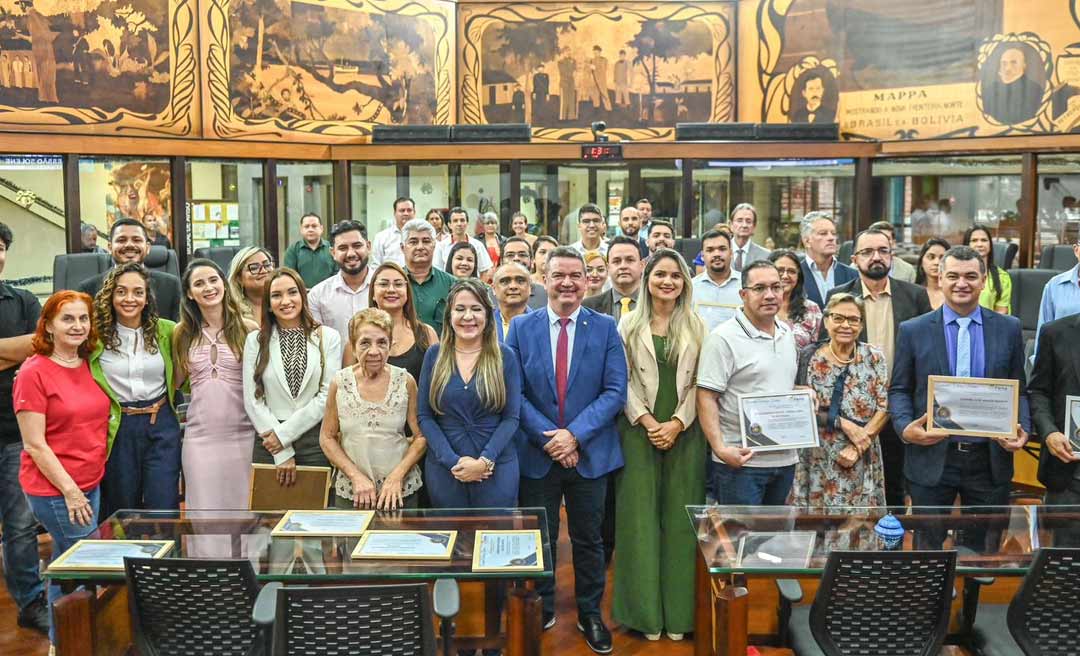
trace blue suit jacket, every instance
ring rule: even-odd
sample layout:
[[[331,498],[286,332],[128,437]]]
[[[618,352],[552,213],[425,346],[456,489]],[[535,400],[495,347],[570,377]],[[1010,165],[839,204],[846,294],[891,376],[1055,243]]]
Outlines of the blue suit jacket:
[[[627,368],[623,345],[612,318],[582,307],[576,328],[564,411],[567,429],[578,440],[580,459],[576,469],[584,478],[596,478],[622,467],[624,462],[615,420],[625,406],[627,391]],[[558,428],[558,403],[547,312],[544,308],[513,318],[506,343],[518,353],[524,378],[518,441],[520,471],[523,477],[535,479],[545,477],[554,462],[542,448],[550,440],[542,433]]]
[[[939,309],[901,323],[896,345],[891,385],[888,393],[889,409],[894,427],[898,435],[915,419],[923,415],[927,408],[927,377],[931,375],[951,376],[943,320],[943,310]],[[980,308],[982,314],[986,378],[1012,379],[1020,381],[1020,424],[1030,433],[1031,427],[1024,367],[1024,350],[1021,322],[1016,318]],[[946,439],[931,446],[905,444],[904,471],[906,478],[922,485],[931,486],[938,484],[942,475],[948,447]],[[1013,474],[1013,455],[994,442],[990,444],[992,480],[999,485],[1011,481]]]
[[[825,306],[825,297],[819,289],[815,279],[809,267],[809,262],[808,258],[804,258],[801,263],[804,280],[804,288],[807,298],[813,301],[824,311]],[[859,278],[858,272],[855,268],[841,263],[837,260],[834,264],[834,286],[838,286],[848,282]]]

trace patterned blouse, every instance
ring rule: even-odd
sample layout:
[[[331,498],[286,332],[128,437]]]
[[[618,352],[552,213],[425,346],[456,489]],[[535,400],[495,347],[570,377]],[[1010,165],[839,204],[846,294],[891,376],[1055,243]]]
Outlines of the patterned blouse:
[[[819,306],[813,301],[805,298],[804,303],[805,308],[803,319],[797,323],[786,320],[782,320],[788,327],[792,329],[797,349],[800,350],[817,341],[822,322],[822,312]]]
[[[285,371],[287,381],[290,392],[294,398],[298,396],[307,365],[307,341],[302,327],[290,329],[279,329],[279,338],[281,350],[281,356]]]

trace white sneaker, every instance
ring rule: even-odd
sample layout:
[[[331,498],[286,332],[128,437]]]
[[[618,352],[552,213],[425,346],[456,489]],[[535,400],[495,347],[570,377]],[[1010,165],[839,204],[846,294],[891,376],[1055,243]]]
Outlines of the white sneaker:
[[[652,641],[658,641],[662,635],[659,633],[645,633],[644,636],[647,640]]]
[[[668,638],[673,641],[681,641],[685,638],[683,633],[676,633],[668,632],[667,635]]]

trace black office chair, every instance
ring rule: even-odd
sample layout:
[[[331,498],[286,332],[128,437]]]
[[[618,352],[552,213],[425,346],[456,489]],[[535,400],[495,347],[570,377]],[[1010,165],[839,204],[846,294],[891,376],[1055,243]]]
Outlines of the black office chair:
[[[110,253],[73,253],[54,256],[53,277],[53,292],[64,290],[75,290],[85,281],[112,268],[113,262]]]
[[[693,263],[698,254],[701,253],[701,248],[702,240],[698,238],[690,237],[676,239],[675,250],[681,254],[689,267],[693,270]]]
[[[149,269],[161,271],[178,277],[180,276],[178,256],[174,250],[165,248],[164,246],[152,245],[142,264]]]
[[[908,551],[886,552],[832,551],[823,573],[820,586],[811,606],[791,606],[802,598],[801,588],[791,580],[780,585],[782,634],[789,637],[788,644],[798,656],[865,656],[869,655],[912,656],[937,656],[946,637],[955,571],[956,553],[952,551]]]
[[[1025,339],[1032,339],[1035,335],[1043,290],[1047,283],[1057,272],[1052,270],[1039,269],[1014,269],[1008,272],[1012,285],[1012,295],[1011,300],[1012,314],[1021,320]],[[991,285],[991,281],[987,279],[986,284]]]
[[[260,595],[272,598],[280,583],[267,584],[260,592],[250,560],[156,559],[124,558],[134,642],[141,656],[187,656],[193,654],[260,656],[269,653],[269,631],[252,622],[252,612]]]
[[[458,613],[459,596],[456,582],[450,579],[436,581],[433,603],[426,584],[354,586],[346,587],[285,587],[278,589],[275,606],[272,610],[262,598],[254,611],[254,621],[261,626],[273,626],[272,655],[277,656],[319,656],[352,654],[378,656],[437,656],[432,612],[441,617],[443,625],[443,655],[453,654],[450,620]]]
[[[195,249],[193,253],[193,258],[205,258],[215,262],[221,268],[223,272],[228,273],[232,260],[235,255],[242,248],[238,246],[222,246],[218,247],[208,247]]]
[[[1021,653],[1025,656],[1062,656],[1080,653],[1080,548],[1042,548],[1035,556],[1022,585],[1009,604],[980,604],[969,609],[965,603],[965,615],[977,607],[969,646],[982,656],[1013,656]]]
[[[1012,242],[994,241],[992,245],[994,264],[1000,268],[1005,269],[1011,269],[1018,253],[1018,244]]]
[[[1074,254],[1072,245],[1066,244],[1043,246],[1040,257],[1039,268],[1051,270],[1059,272],[1067,270],[1076,264],[1076,258]]]

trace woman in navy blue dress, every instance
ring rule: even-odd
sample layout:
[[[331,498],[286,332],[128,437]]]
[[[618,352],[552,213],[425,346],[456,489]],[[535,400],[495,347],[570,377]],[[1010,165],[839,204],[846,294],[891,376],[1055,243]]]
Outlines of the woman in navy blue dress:
[[[517,506],[519,471],[515,440],[518,429],[521,397],[521,373],[516,353],[498,342],[493,316],[493,308],[483,285],[476,279],[460,281],[451,289],[446,307],[441,340],[426,351],[419,387],[419,424],[428,441],[426,460],[426,484],[433,507],[512,507]]]

